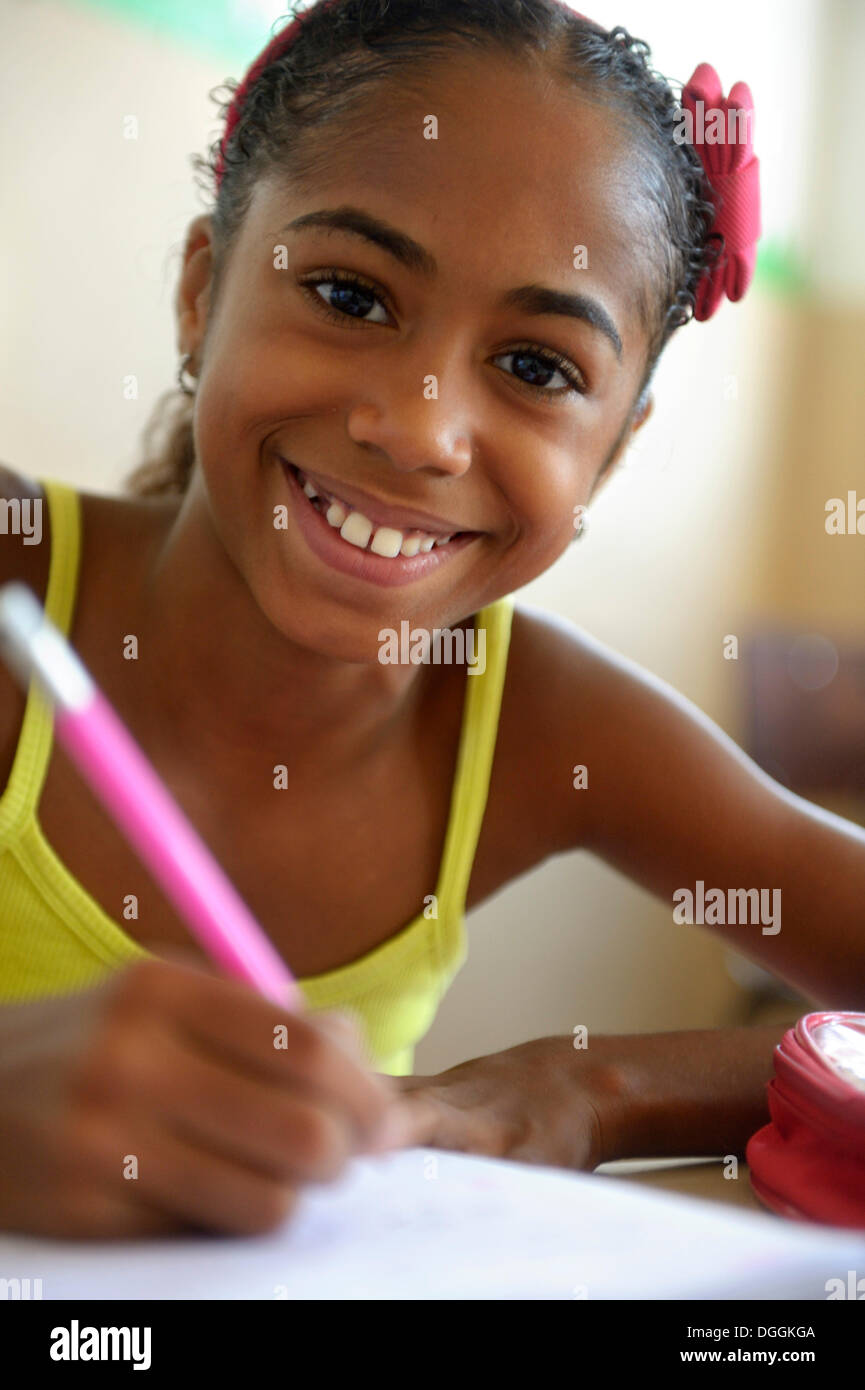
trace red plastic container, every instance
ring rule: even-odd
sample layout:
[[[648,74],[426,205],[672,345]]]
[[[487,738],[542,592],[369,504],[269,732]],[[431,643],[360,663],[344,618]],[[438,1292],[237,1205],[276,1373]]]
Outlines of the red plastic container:
[[[771,1122],[752,1137],[746,1148],[752,1186],[758,1198],[773,1210],[788,1217],[865,1230],[865,1013],[824,1012],[805,1015],[786,1033],[774,1053],[775,1077],[767,1085]]]

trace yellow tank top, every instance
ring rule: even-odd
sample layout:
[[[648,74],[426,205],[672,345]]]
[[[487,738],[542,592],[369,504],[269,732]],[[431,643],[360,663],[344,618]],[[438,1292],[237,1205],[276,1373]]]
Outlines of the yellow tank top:
[[[311,1010],[340,1008],[353,1012],[362,1024],[371,1066],[395,1076],[411,1073],[415,1045],[431,1027],[439,1002],[466,958],[465,897],[486,802],[509,645],[513,601],[509,596],[478,612],[475,625],[486,630],[486,664],[483,673],[468,674],[456,770],[434,903],[381,945],[347,965],[297,982]],[[38,819],[39,800],[50,759],[53,737],[53,713],[37,688],[31,683],[12,771],[0,802],[0,1001],[20,1001],[92,987],[114,970],[151,954],[133,940],[68,871],[45,838]],[[81,522],[78,492],[57,480],[40,479],[49,506],[51,549],[45,611],[65,635],[71,630],[79,567]]]

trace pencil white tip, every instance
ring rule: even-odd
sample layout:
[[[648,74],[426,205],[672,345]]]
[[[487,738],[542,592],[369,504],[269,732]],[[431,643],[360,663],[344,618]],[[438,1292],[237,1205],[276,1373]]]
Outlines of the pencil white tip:
[[[95,692],[95,688],[86,670],[62,635],[46,616],[36,597],[27,585],[19,582],[12,582],[0,588],[0,654],[26,687],[34,673],[52,698],[65,709],[80,709],[87,705]]]

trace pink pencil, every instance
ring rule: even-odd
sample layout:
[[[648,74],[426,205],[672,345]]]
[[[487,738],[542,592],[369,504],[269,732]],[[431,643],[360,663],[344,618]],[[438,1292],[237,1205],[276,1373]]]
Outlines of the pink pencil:
[[[26,688],[33,674],[57,707],[55,727],[59,740],[84,777],[206,951],[228,974],[244,980],[273,1002],[294,1011],[302,1001],[292,975],[241,898],[69,644],[47,617],[32,591],[24,584],[12,583],[0,588],[0,652]]]

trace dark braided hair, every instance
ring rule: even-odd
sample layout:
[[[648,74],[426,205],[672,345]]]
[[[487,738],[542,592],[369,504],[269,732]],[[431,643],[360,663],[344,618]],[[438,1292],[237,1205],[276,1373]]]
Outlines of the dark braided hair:
[[[193,156],[193,165],[211,199],[214,255],[212,303],[258,179],[281,170],[301,183],[327,168],[327,137],[337,138],[357,103],[385,87],[389,79],[415,75],[437,57],[465,48],[502,53],[537,65],[538,71],[606,103],[627,125],[647,155],[640,173],[661,234],[650,241],[656,264],[651,296],[639,306],[649,333],[649,350],[639,395],[644,396],[660,353],[674,331],[693,315],[695,288],[707,264],[719,253],[718,239],[710,235],[714,209],[702,164],[690,143],[677,143],[672,132],[682,107],[668,82],[650,66],[650,47],[620,27],[607,31],[550,0],[335,0],[306,12],[297,0],[287,18],[303,17],[299,34],[286,52],[264,69],[248,93],[224,152],[222,178],[217,187],[221,134],[206,157]],[[185,493],[195,461],[191,399],[176,390],[163,394],[144,434],[145,459],[128,478],[128,491],[140,496]],[[220,111],[223,124],[238,83],[227,83]],[[321,129],[326,140],[312,138]]]

